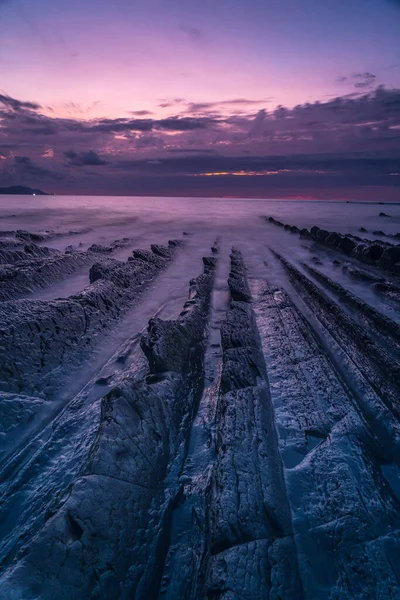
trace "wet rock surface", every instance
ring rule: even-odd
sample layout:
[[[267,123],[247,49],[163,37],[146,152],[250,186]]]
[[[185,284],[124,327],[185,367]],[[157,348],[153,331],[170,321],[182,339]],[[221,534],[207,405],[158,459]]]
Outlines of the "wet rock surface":
[[[31,394],[39,390],[47,395],[53,395],[58,387],[65,368],[80,360],[87,354],[108,326],[122,315],[125,308],[136,299],[147,284],[168,265],[174,252],[165,247],[168,258],[163,258],[149,251],[134,251],[134,256],[126,262],[111,260],[94,264],[90,270],[90,285],[78,294],[65,299],[50,301],[29,300],[5,301],[0,304],[1,341],[0,352],[0,389],[6,391]]]
[[[107,246],[94,244],[85,251],[77,250],[72,246],[67,248],[64,252],[38,244],[51,240],[54,236],[50,234],[36,234],[25,231],[17,231],[15,232],[0,232],[0,301],[17,299],[29,296],[33,291],[45,288],[58,281],[99,260],[104,255],[109,255],[129,243],[128,239],[118,240]]]
[[[372,240],[349,234],[344,235],[337,232],[330,232],[315,226],[311,227],[310,233],[307,229],[298,230],[298,228],[290,225],[284,225],[272,217],[267,217],[268,222],[278,226],[282,226],[286,229],[296,233],[299,231],[301,237],[307,238],[310,237],[316,242],[320,244],[343,253],[365,263],[372,264],[384,269],[390,270],[400,274],[400,245],[394,245],[386,240]],[[398,234],[387,235],[381,231],[375,231],[373,234],[398,239]],[[367,232],[365,228],[361,227],[358,231]],[[381,212],[379,216],[389,216]]]
[[[36,269],[34,261],[63,262],[81,256],[89,285],[64,299],[34,300],[25,292],[0,302],[0,600],[178,600],[254,599],[289,600],[370,600],[400,597],[400,319],[400,281],[395,272],[398,246],[314,227],[308,230],[270,218],[271,228],[258,218],[260,230],[277,231],[277,238],[262,237],[257,253],[249,242],[211,238],[194,252],[197,234],[168,244],[154,243],[132,251],[127,261],[115,259],[127,240],[64,252],[46,248],[49,238],[23,231],[0,234],[3,251],[23,253],[1,266]],[[31,245],[38,256],[27,258],[24,246]],[[84,371],[99,351],[97,367]]]
[[[179,474],[185,453],[185,442],[196,407],[204,373],[203,361],[209,309],[216,259],[206,259],[203,274],[191,281],[189,298],[177,321],[151,321],[147,332],[142,339],[142,346],[150,359],[148,373],[139,377],[135,371],[127,372],[123,382],[104,397],[101,404],[100,423],[92,446],[78,476],[57,509],[0,584],[7,597],[16,594],[26,598],[35,598],[38,589],[42,598],[110,598],[134,596],[142,599],[155,597],[159,585],[160,565],[166,552],[171,511],[180,493]],[[154,356],[164,355],[162,377],[154,379]],[[186,336],[185,346],[176,346],[170,333],[173,329]]]

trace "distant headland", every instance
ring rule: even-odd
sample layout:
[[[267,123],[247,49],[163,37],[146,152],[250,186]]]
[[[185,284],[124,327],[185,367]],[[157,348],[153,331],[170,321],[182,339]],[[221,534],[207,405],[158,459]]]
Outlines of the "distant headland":
[[[51,195],[39,189],[34,189],[29,187],[21,186],[11,186],[7,187],[0,187],[0,194],[21,195]]]

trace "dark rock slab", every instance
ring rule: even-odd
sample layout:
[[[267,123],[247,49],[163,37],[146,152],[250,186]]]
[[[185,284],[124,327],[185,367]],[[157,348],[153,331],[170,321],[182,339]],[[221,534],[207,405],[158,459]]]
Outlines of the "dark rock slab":
[[[226,319],[221,328],[223,359],[219,401],[217,407],[218,432],[210,509],[211,556],[208,560],[204,597],[231,598],[229,590],[234,589],[244,598],[262,598],[276,595],[290,599],[303,597],[298,573],[295,547],[293,542],[291,520],[273,418],[273,411],[259,335],[250,299],[238,302],[233,296]],[[240,253],[234,249],[231,256],[232,268],[236,269],[239,277],[245,278],[245,272]]]
[[[139,295],[146,285],[169,264],[170,259],[163,258],[149,251],[136,251],[136,257],[125,263],[109,259],[104,262],[93,265],[90,271],[90,285],[77,295],[64,299],[49,301],[22,300],[0,303],[0,389],[13,392],[22,392],[30,394],[42,391],[51,395],[60,383],[61,374],[79,358],[83,359],[96,342],[96,336],[100,336],[123,312]]]
[[[348,237],[344,236],[346,237],[342,237],[338,246],[344,253],[350,255],[357,245],[355,241],[354,241]]]
[[[102,399],[100,422],[96,438],[78,477],[48,519],[41,530],[2,578],[0,585],[3,594],[33,598],[39,588],[41,600],[69,597],[79,600],[90,598],[120,599],[134,596],[137,600],[156,598],[160,582],[163,560],[167,550],[169,525],[174,504],[179,496],[181,485],[179,478],[185,454],[185,443],[196,406],[203,379],[203,360],[214,273],[212,262],[206,261],[203,275],[191,281],[190,310],[184,310],[177,321],[168,321],[165,328],[158,319],[156,336],[152,321],[143,342],[147,354],[153,357],[162,353],[164,362],[174,366],[163,378],[153,379],[151,365],[147,378],[128,373],[122,382]],[[174,324],[181,330],[186,330],[186,341],[183,347],[170,342]]]

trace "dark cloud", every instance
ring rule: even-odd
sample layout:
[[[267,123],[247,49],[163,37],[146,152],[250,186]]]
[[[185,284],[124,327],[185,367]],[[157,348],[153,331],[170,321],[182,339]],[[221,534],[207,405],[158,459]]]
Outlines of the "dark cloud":
[[[272,185],[271,180],[294,184],[318,179],[319,185],[328,181],[336,185],[361,185],[394,186],[400,179],[390,174],[400,172],[400,90],[380,88],[368,93],[353,93],[322,102],[305,103],[291,108],[280,106],[273,110],[263,108],[252,115],[239,113],[232,114],[231,108],[248,101],[244,97],[225,101],[218,105],[219,114],[187,114],[189,103],[178,99],[176,115],[161,120],[140,115],[135,118],[93,119],[59,118],[42,114],[19,100],[16,111],[8,105],[0,106],[0,147],[7,155],[0,160],[0,177],[29,185],[29,180],[63,177],[62,182],[72,192],[93,192],[112,193],[113,186],[123,194],[132,189],[145,193],[162,185],[170,190],[168,182],[174,180],[175,189],[222,189],[224,184],[249,185],[253,190]],[[363,82],[369,77],[366,71],[352,80]],[[211,108],[217,103],[195,103],[195,107]],[[177,184],[180,177],[185,183]],[[205,183],[206,178],[215,183]],[[18,157],[12,158],[17,149]]]
[[[26,156],[15,156],[13,160],[14,164],[13,165],[15,169],[17,176],[22,178],[23,180],[52,179],[58,180],[63,178],[63,175],[60,173],[50,169],[42,167],[34,162],[30,157]]]
[[[217,150],[202,148],[204,149],[198,148],[171,148],[166,150],[168,151],[166,152],[171,153],[183,154],[188,153],[215,154]]]
[[[371,158],[348,155],[326,154],[308,154],[306,155],[271,156],[234,156],[206,155],[167,157],[156,161],[140,160],[133,160],[119,161],[114,163],[115,168],[159,175],[171,174],[176,175],[192,175],[196,176],[210,174],[220,175],[247,174],[263,174],[268,177],[273,174],[304,173],[327,173],[344,175],[351,173],[374,173],[378,175],[388,175],[400,167],[398,158],[386,157],[379,158],[375,157]]]
[[[9,96],[3,95],[0,94],[0,104],[15,111],[18,111],[23,109],[36,110],[41,108],[40,104],[35,102],[23,101],[18,100]]]
[[[239,98],[235,99],[220,101],[208,102],[196,103],[187,103],[187,112],[198,112],[207,111],[213,109],[217,109],[242,106],[243,107],[254,106],[271,102],[272,98],[266,98],[259,100],[251,100],[243,98]]]
[[[354,73],[348,76],[342,76],[337,78],[338,83],[351,83],[356,89],[360,89],[371,88],[376,84],[376,80],[377,76],[370,72],[365,72],[361,73]]]
[[[159,104],[158,107],[163,108],[168,108],[187,102],[183,99],[179,98],[174,98],[176,99],[169,99],[171,100],[165,99],[161,99]]]
[[[144,116],[153,114],[152,111],[146,110],[139,110],[137,111],[131,111],[130,115],[131,114],[137,116]]]
[[[154,122],[154,128],[157,129],[173,131],[187,131],[199,129],[204,129],[217,123],[214,119],[206,118],[196,118],[173,117],[157,121]]]
[[[215,120],[208,118],[172,117],[160,120],[146,119],[103,119],[95,123],[85,126],[86,131],[109,133],[115,133],[131,131],[142,132],[148,132],[154,130],[183,131],[187,131],[206,128],[217,122]]]
[[[153,128],[153,121],[149,119],[130,119],[103,119],[83,126],[83,131],[87,131],[105,133],[117,133],[131,131],[136,131],[140,132],[151,131]]]
[[[64,152],[64,156],[68,159],[68,164],[71,165],[80,167],[85,166],[102,166],[107,164],[107,161],[103,160],[99,156],[96,152],[92,150],[84,152],[76,152],[71,150]]]
[[[368,72],[364,72],[366,73],[357,73],[353,75],[353,79],[356,80],[354,86],[357,88],[365,88],[372,87],[375,83],[376,79],[376,75],[372,73]]]

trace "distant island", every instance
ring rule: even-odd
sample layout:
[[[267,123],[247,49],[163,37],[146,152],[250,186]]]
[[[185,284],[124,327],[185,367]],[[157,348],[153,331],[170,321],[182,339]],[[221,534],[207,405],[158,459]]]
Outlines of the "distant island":
[[[0,187],[0,194],[19,195],[51,195],[39,189],[35,189],[23,186],[10,186],[8,187]]]

